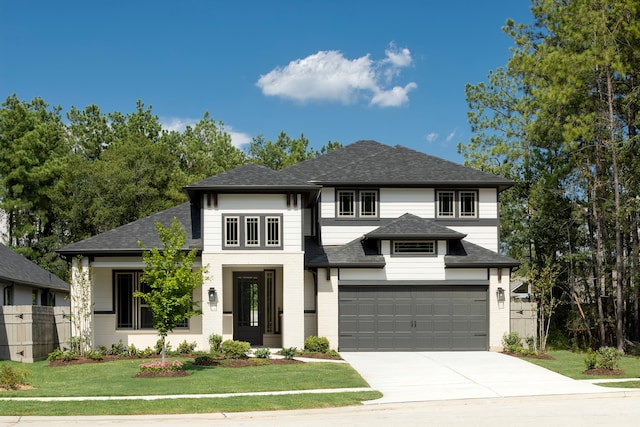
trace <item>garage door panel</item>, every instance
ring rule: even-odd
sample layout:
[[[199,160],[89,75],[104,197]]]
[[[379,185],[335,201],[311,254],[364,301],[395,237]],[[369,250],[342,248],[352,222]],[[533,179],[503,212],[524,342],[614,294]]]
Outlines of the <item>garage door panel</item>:
[[[488,346],[488,325],[487,290],[486,286],[457,286],[441,287],[419,286],[346,286],[340,288],[340,337],[339,348],[343,351],[377,351],[392,350],[396,351],[427,350],[486,350]]]

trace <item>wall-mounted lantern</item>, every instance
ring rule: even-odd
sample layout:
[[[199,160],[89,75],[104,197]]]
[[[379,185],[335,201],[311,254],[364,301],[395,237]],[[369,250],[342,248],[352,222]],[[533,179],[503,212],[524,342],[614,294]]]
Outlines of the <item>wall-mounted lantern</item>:
[[[217,292],[215,288],[211,287],[208,291],[208,298],[210,303],[217,303],[218,301],[218,297]]]
[[[505,292],[504,288],[500,287],[498,287],[496,293],[498,302],[504,302],[505,300]]]

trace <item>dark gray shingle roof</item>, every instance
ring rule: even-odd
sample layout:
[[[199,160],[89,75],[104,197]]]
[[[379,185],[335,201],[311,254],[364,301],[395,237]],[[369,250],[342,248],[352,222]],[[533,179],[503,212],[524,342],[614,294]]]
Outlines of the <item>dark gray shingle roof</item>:
[[[69,291],[70,285],[51,273],[42,268],[31,261],[0,243],[0,282],[12,282],[29,285],[41,288]]]
[[[64,247],[57,251],[64,255],[108,253],[142,253],[138,241],[142,242],[146,248],[161,247],[162,245],[156,229],[156,222],[160,222],[165,227],[170,225],[175,216],[187,235],[185,240],[184,249],[202,249],[202,239],[198,238],[194,239],[192,233],[191,207],[189,203],[185,203],[133,222]]]
[[[492,251],[469,242],[462,240],[454,240],[449,242],[449,254],[444,257],[446,267],[516,267],[520,265],[520,262],[510,257],[504,256]]]
[[[401,146],[389,146],[373,141],[360,141],[333,151],[325,155],[299,163],[284,170],[310,182],[326,185],[378,185],[401,186],[495,186],[503,190],[513,185],[512,181]]]
[[[320,246],[314,238],[305,238],[305,265],[308,267],[338,267],[383,268],[386,264],[383,256],[377,254],[377,249],[367,245],[369,243],[361,239],[357,239],[344,245],[338,246]]]
[[[418,217],[412,214],[407,213],[383,226],[380,227],[366,234],[367,238],[384,239],[460,239],[466,237],[466,235],[441,225],[432,220]]]
[[[184,187],[187,192],[198,190],[224,190],[228,189],[237,190],[283,190],[312,189],[317,187],[304,180],[286,172],[273,170],[263,166],[255,164],[248,164],[243,166],[236,168],[188,185]]]

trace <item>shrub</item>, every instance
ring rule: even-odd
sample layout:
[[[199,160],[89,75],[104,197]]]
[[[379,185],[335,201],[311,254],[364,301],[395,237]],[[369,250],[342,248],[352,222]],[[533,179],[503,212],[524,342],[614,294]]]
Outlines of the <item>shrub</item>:
[[[595,369],[597,365],[598,359],[597,353],[593,352],[590,348],[588,351],[585,356],[584,360],[585,366],[587,370],[594,369]]]
[[[183,342],[179,344],[177,348],[177,352],[180,354],[191,354],[195,349],[197,345],[197,343],[196,342],[188,343],[185,339]]]
[[[150,357],[154,354],[154,349],[150,348],[152,347],[147,346],[144,350],[142,350],[139,352],[141,357],[149,358]]]
[[[503,334],[502,342],[504,351],[511,353],[518,353],[522,351],[523,347],[522,348],[521,338],[517,332],[512,332]]]
[[[263,359],[269,359],[271,355],[270,349],[265,347],[266,348],[259,348],[254,351],[254,353],[255,357]]]
[[[250,349],[250,343],[242,341],[228,340],[221,343],[221,349],[227,358],[236,359],[241,359],[247,357],[247,353]]]
[[[297,351],[296,347],[292,347],[288,348],[283,348],[277,352],[279,353],[277,354],[284,356],[285,359],[294,359],[295,355],[296,355]]]
[[[99,350],[90,350],[85,353],[86,357],[92,360],[103,360],[104,357],[101,351]]]
[[[10,367],[6,365],[0,366],[0,387],[6,389],[10,390],[14,390],[18,389],[20,385],[24,385],[27,384],[27,378],[31,375],[30,371],[22,368],[16,367]]]
[[[107,355],[120,356],[127,356],[128,354],[128,350],[127,348],[123,343],[121,339],[117,344],[112,344],[110,349],[108,349],[106,353]]]
[[[127,352],[129,356],[134,357],[138,357],[140,356],[140,352],[134,344],[130,344],[127,348]]]
[[[310,336],[304,340],[304,350],[308,352],[317,353],[326,353],[329,349],[329,341],[326,337]]]
[[[597,363],[597,367],[612,370],[619,369],[619,363],[622,353],[617,348],[611,347],[602,347],[596,351],[598,360]]]
[[[62,359],[64,352],[60,349],[58,348],[48,354],[47,359],[49,361],[53,361]]]
[[[215,364],[215,359],[209,355],[199,355],[201,356],[197,356],[194,360],[194,364],[196,365],[200,365],[209,366]]]
[[[216,334],[211,334],[208,339],[210,346],[210,350],[212,353],[215,352],[220,352],[221,350],[221,344],[223,340],[223,336]]]
[[[330,350],[325,353],[325,354],[329,356],[337,357],[341,357],[339,353],[337,351],[333,350]]]

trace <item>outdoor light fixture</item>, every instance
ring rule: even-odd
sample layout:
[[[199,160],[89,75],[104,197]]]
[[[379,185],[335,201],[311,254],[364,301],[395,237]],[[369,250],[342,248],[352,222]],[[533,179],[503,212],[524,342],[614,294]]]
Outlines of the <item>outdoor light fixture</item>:
[[[498,287],[496,292],[498,301],[500,302],[504,302],[505,300],[505,292],[504,288],[500,287]]]
[[[215,288],[211,287],[208,291],[208,298],[210,303],[217,303],[218,301],[218,297],[217,292]]]

